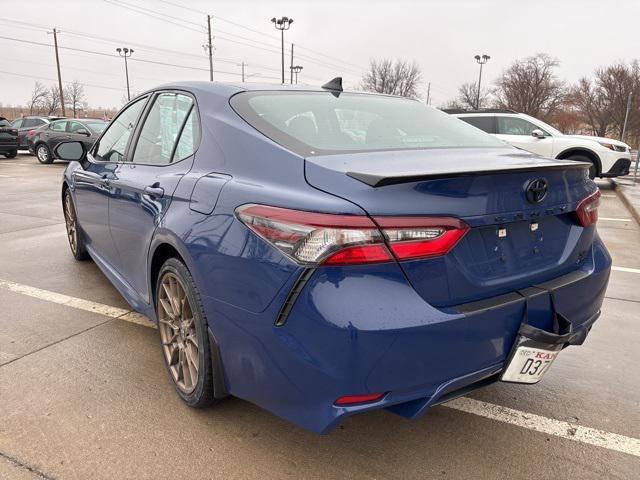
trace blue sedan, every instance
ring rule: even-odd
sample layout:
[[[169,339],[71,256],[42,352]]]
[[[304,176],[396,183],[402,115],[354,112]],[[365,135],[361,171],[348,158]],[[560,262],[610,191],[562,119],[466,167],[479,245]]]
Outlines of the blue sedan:
[[[64,175],[61,193],[71,253],[78,260],[92,259],[133,307],[157,323],[167,373],[178,395],[191,407],[206,407],[229,395],[243,398],[316,433],[325,433],[349,415],[380,408],[414,419],[433,406],[495,381],[537,383],[564,347],[581,344],[599,315],[612,261],[596,230],[599,192],[583,162],[545,159],[514,148],[469,125],[414,100],[344,90],[338,78],[320,88],[191,82],[162,86],[138,96],[124,107],[88,151],[82,142],[65,142],[56,147],[56,156],[71,161]]]

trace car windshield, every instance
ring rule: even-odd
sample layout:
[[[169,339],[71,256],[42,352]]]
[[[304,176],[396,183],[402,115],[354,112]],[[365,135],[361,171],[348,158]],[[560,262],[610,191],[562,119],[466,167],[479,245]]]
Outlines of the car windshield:
[[[388,150],[430,149],[435,148],[506,147],[503,142],[455,118],[415,100],[379,95],[352,93],[334,94],[330,92],[282,91],[257,91],[240,93],[232,97],[231,104],[235,111],[252,126],[277,143],[303,156]]]
[[[85,124],[94,132],[98,134],[102,133],[106,128],[108,124],[108,123],[100,120],[97,120],[93,121],[85,121]]]

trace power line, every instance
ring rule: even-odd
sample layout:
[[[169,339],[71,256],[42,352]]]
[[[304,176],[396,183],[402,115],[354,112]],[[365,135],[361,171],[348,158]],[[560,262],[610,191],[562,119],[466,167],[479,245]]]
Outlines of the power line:
[[[0,70],[0,73],[4,74],[33,79],[37,79],[51,81],[56,81],[56,79],[45,77],[31,75],[21,74]],[[121,91],[121,88],[112,87],[101,85],[90,84],[79,82],[78,83],[86,87],[100,88],[105,89]]]

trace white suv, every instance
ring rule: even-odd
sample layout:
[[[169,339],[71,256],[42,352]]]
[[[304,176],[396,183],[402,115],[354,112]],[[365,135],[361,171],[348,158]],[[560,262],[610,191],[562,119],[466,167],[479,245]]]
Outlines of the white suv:
[[[628,174],[631,162],[631,156],[630,147],[625,143],[615,140],[606,138],[581,135],[566,135],[549,125],[537,119],[527,115],[508,110],[482,110],[478,111],[444,110],[449,113],[474,126],[488,133],[492,134],[511,145],[548,158],[569,159],[589,162],[593,165],[590,170],[590,177],[614,177]]]

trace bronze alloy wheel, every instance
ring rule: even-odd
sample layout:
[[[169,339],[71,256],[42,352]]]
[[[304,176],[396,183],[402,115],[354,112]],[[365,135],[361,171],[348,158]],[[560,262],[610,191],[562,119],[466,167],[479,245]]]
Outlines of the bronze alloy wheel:
[[[77,224],[75,212],[71,195],[67,193],[65,196],[64,205],[64,212],[66,229],[70,247],[74,255],[76,255],[78,247],[78,237]]]
[[[196,327],[192,307],[189,301],[185,287],[180,279],[174,273],[166,272],[161,279],[158,295],[158,309],[159,329],[162,343],[162,347],[169,370],[175,383],[180,390],[186,394],[192,393],[198,384],[199,366],[199,351]]]

